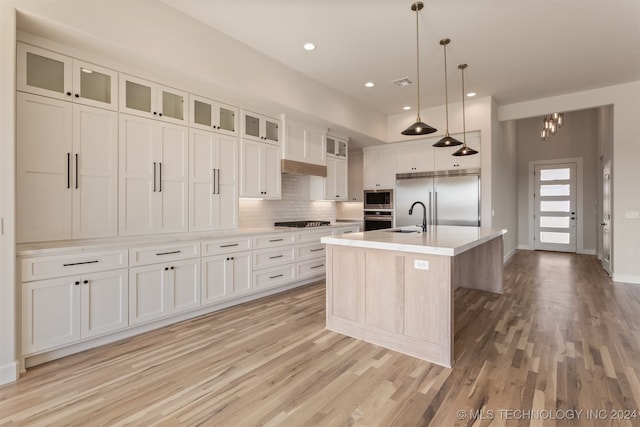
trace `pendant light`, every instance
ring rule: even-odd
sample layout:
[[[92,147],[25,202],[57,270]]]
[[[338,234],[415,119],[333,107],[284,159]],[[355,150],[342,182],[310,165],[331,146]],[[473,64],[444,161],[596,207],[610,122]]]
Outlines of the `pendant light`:
[[[420,89],[419,46],[418,20],[419,12],[424,6],[423,2],[419,1],[411,4],[411,10],[416,12],[416,35],[417,69],[417,118],[416,122],[400,133],[403,135],[423,135],[432,133],[438,130],[422,122],[420,115]]]
[[[479,152],[472,148],[467,146],[466,141],[466,135],[465,112],[465,105],[464,100],[465,96],[464,83],[464,70],[469,65],[465,64],[461,64],[457,67],[461,70],[462,76],[462,98],[463,132],[463,146],[458,150],[451,155],[456,156],[464,156],[477,154]]]
[[[440,45],[442,45],[444,49],[444,65],[445,87],[445,100],[446,122],[446,129],[445,136],[433,145],[435,147],[444,147],[462,145],[462,142],[450,136],[449,132],[448,121],[448,89],[447,70],[447,66],[446,47],[450,42],[449,37],[444,39],[440,40]]]

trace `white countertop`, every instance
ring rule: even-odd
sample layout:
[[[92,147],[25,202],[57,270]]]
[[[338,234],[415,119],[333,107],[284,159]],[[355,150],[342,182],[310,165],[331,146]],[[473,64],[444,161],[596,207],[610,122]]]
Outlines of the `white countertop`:
[[[160,244],[168,244],[199,240],[223,239],[241,237],[247,235],[259,235],[277,233],[310,232],[326,229],[333,229],[348,226],[348,223],[333,223],[327,226],[299,228],[291,227],[277,227],[245,228],[206,232],[197,232],[142,236],[118,237],[98,239],[71,240],[18,244],[16,250],[18,256],[25,256],[42,255],[54,252],[59,253],[85,251],[91,250],[130,247],[137,247]]]
[[[426,233],[421,232],[421,227],[409,226],[400,228],[404,230],[414,230],[418,232],[408,233],[402,233],[383,230],[355,233],[331,237],[322,237],[321,242],[326,244],[407,252],[451,256],[457,255],[506,233],[506,230],[483,227],[451,226],[429,226]]]

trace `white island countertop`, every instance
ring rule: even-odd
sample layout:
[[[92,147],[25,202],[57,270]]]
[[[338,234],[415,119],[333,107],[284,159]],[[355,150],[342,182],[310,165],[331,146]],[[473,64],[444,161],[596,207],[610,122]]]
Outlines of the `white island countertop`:
[[[420,227],[411,226],[393,229],[354,233],[339,236],[327,237],[322,237],[321,242],[326,244],[417,253],[450,256],[455,256],[506,233],[506,230],[487,227],[449,226],[428,226],[427,232],[422,232]],[[406,232],[397,232],[393,230],[401,230]]]

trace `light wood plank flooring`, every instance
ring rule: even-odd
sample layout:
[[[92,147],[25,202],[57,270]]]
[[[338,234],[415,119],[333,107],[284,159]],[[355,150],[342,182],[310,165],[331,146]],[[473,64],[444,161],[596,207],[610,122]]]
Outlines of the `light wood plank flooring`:
[[[563,425],[640,425],[640,398],[640,286],[610,282],[593,256],[520,251],[505,268],[506,293],[499,295],[460,288],[455,294],[455,367],[447,369],[324,330],[324,282],[236,307],[32,368],[17,382],[0,387],[0,426],[53,425],[93,426],[98,425],[340,426]],[[482,409],[485,419],[474,424],[469,411]],[[558,420],[571,415],[575,420]]]

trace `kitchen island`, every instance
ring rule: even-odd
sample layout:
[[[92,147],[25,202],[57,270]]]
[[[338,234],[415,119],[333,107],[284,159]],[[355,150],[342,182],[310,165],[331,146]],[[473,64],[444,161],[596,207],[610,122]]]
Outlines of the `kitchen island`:
[[[323,237],[321,242],[327,244],[326,293],[326,325],[328,329],[450,368],[454,360],[453,338],[454,292],[457,286],[499,293],[503,292],[503,247],[502,236],[506,231],[483,227],[429,226],[425,233],[418,227],[355,233],[345,236]]]

